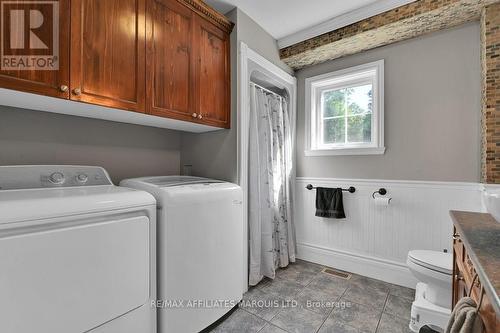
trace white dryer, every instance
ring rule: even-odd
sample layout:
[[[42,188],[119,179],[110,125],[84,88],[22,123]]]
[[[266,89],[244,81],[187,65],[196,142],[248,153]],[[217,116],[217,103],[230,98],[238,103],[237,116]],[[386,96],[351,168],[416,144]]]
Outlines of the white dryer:
[[[242,299],[244,284],[244,266],[247,262],[243,255],[244,242],[243,231],[242,190],[237,185],[220,181],[195,177],[167,176],[163,177],[148,177],[121,181],[120,185],[147,191],[155,197],[158,205],[158,321],[158,331],[162,333],[197,333],[219,319]]]
[[[156,204],[154,198],[145,192],[114,186],[105,170],[98,167],[74,166],[1,166],[0,171],[0,333],[123,333],[156,333],[156,313],[150,302],[156,298],[155,234],[156,230],[155,208]]]

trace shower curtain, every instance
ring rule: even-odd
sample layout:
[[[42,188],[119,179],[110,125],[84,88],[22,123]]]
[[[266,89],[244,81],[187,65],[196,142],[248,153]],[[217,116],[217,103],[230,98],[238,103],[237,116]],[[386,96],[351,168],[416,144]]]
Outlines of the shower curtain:
[[[289,263],[295,261],[295,237],[291,206],[293,182],[292,171],[292,162],[293,144],[288,107],[285,99],[265,91],[259,87],[251,84],[251,96],[249,143],[249,198],[248,202],[249,210],[249,285],[255,285],[265,276],[271,278],[275,278],[275,272],[278,267],[286,267]]]

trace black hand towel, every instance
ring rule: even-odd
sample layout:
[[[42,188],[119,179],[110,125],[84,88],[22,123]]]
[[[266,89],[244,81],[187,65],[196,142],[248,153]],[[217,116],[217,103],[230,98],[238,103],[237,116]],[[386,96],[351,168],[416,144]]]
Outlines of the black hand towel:
[[[340,188],[332,189],[334,188],[328,188],[316,187],[316,211],[315,216],[322,217],[342,219],[341,218],[346,218],[343,206],[343,198],[342,189]]]

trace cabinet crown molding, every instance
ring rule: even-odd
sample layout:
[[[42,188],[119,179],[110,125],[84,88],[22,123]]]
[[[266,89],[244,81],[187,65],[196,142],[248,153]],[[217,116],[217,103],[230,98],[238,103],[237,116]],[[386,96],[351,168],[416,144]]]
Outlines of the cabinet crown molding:
[[[201,0],[176,0],[179,2],[187,6],[193,10],[201,16],[222,29],[229,34],[232,30],[234,26],[234,23],[230,21],[222,14],[218,12]]]

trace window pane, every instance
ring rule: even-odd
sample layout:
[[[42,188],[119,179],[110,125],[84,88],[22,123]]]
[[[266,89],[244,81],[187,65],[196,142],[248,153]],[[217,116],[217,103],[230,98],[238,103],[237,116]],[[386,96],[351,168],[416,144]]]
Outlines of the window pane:
[[[346,105],[345,100],[346,96],[345,93],[345,89],[338,90],[328,91],[322,93],[322,100],[323,104],[322,107],[323,117],[327,117],[344,116],[345,114],[345,109]]]
[[[323,144],[344,143],[345,141],[345,118],[336,118],[324,120],[323,125]]]
[[[357,142],[367,143],[371,142],[371,129],[372,113],[369,114],[352,116],[348,118],[348,137],[347,139],[349,143],[359,143]]]
[[[347,115],[353,115],[367,113],[372,113],[372,84],[367,84],[369,85],[364,85],[345,89],[345,94],[347,101]]]

